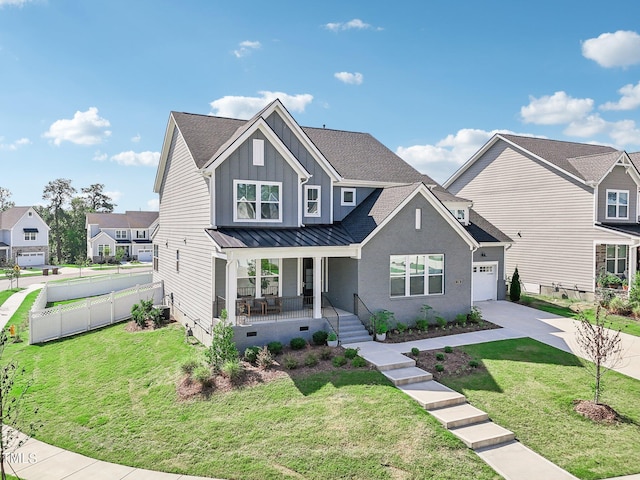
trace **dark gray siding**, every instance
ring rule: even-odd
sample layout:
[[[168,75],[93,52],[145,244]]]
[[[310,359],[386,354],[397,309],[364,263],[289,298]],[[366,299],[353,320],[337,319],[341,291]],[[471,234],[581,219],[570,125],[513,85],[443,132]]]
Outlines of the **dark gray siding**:
[[[376,190],[375,188],[359,187],[356,188],[356,206],[341,206],[341,188],[353,188],[344,186],[345,187],[334,186],[334,221],[341,221],[369,196],[372,192]]]
[[[303,223],[308,224],[326,224],[330,223],[331,215],[331,180],[323,168],[317,163],[313,157],[300,141],[296,134],[288,127],[279,114],[274,112],[266,121],[267,123],[302,165],[313,176],[305,185],[317,185],[321,187],[321,217],[308,217],[303,215]],[[303,202],[300,208],[303,208],[304,204]]]
[[[420,310],[423,304],[429,304],[437,314],[452,320],[457,314],[469,312],[471,305],[471,287],[472,253],[468,244],[422,196],[417,196],[400,212],[371,240],[362,248],[362,258],[359,263],[359,296],[371,311],[386,309],[393,312],[398,322],[413,323],[420,315]],[[444,254],[445,269],[444,280],[444,295],[400,297],[390,297],[389,264],[390,256],[403,254]],[[422,230],[415,231],[415,208],[421,208],[423,213]]]
[[[473,262],[498,262],[497,283],[497,300],[503,300],[506,298],[505,267],[505,254],[504,247],[483,247],[474,252],[473,257]],[[512,272],[507,275],[511,276],[513,272]],[[482,256],[483,253],[486,256]]]
[[[327,295],[334,307],[342,309],[351,312],[353,311],[354,302],[353,295],[357,293],[358,283],[358,261],[351,258],[328,258],[328,290]]]
[[[637,206],[638,202],[637,197],[637,185],[631,177],[626,171],[625,167],[620,166],[616,166],[598,186],[598,222],[604,222],[627,223],[637,223]],[[607,205],[607,189],[614,190],[627,190],[629,193],[628,201],[629,199],[628,219],[606,219]]]
[[[298,209],[299,181],[296,173],[259,130],[240,146],[215,171],[216,213],[216,224],[220,226],[268,226],[275,227],[298,226]],[[241,180],[282,182],[281,200],[282,216],[282,222],[233,222],[234,198],[233,184],[234,180]],[[253,139],[265,139],[265,153],[264,166],[254,166],[252,160],[252,151]]]
[[[280,280],[282,283],[282,296],[287,297],[292,297],[297,295],[298,285],[298,259],[294,258],[286,258],[281,260],[281,273]]]

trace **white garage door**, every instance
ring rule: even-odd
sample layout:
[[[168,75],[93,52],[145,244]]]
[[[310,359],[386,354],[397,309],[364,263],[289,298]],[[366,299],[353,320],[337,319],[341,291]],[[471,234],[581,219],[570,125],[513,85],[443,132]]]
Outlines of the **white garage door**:
[[[473,264],[473,301],[496,300],[497,298],[497,264]]]
[[[138,261],[145,262],[151,262],[152,260],[152,250],[150,249],[146,249],[144,250],[142,249],[138,251]]]
[[[17,255],[17,262],[19,266],[25,266],[44,265],[44,252],[28,252],[26,253],[22,253]]]

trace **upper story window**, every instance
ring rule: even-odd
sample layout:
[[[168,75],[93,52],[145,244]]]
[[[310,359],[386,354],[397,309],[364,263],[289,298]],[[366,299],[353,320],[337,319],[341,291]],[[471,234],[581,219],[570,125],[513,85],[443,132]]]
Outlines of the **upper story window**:
[[[234,180],[234,221],[243,222],[281,222],[281,195],[280,195],[282,184],[279,182],[261,182],[238,180]]]
[[[607,190],[607,202],[606,219],[628,219],[629,214],[628,209],[629,192],[625,190]]]
[[[341,206],[356,206],[356,188],[341,188]]]
[[[390,255],[390,294],[392,297],[401,296],[412,296],[444,294],[444,255],[439,254],[435,255]]]
[[[456,217],[456,219],[460,221],[461,223],[466,224],[466,213],[465,209],[449,209],[452,214]]]
[[[253,153],[252,155],[253,159],[253,166],[264,166],[264,157],[265,147],[264,140],[260,139],[254,139],[252,143]]]
[[[115,234],[116,239],[125,239],[127,238],[127,234],[126,230],[117,230],[116,229]]]
[[[27,241],[35,241],[37,238],[37,232],[30,231],[28,232],[24,232],[24,240]]]
[[[137,230],[136,233],[136,238],[139,239],[146,239],[146,230]]]
[[[305,208],[304,212],[306,217],[320,217],[321,215],[320,205],[321,197],[320,193],[322,188],[319,186],[313,186],[305,185]]]

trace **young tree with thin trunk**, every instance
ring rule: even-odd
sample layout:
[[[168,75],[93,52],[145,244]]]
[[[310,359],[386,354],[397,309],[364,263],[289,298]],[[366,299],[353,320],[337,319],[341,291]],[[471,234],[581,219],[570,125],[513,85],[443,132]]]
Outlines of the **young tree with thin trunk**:
[[[595,380],[594,387],[594,403],[599,404],[601,395],[602,385],[602,379],[605,373],[619,364],[622,359],[622,348],[621,344],[620,331],[612,330],[607,328],[606,315],[599,305],[596,310],[594,322],[591,324],[584,314],[580,313],[578,328],[576,332],[576,339],[583,352],[594,365],[588,365],[591,369]]]

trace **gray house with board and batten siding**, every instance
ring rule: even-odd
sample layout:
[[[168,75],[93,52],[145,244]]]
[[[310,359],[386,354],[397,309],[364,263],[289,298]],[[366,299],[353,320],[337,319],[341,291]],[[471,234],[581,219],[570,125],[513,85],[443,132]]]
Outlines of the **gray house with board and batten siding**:
[[[568,142],[503,134],[497,134],[486,144],[445,183],[449,191],[473,199],[475,210],[515,241],[507,254],[507,271],[509,276],[518,267],[520,277],[526,290],[533,293],[561,294],[585,298],[594,296],[598,276],[608,272],[628,282],[638,270],[640,235],[638,192],[640,187],[639,154],[632,154],[607,146]]]
[[[234,327],[236,344],[241,348],[299,336],[310,338],[314,330],[335,330],[343,342],[370,339],[368,330],[371,311],[391,310],[398,321],[412,324],[426,303],[447,319],[470,311],[473,300],[504,298],[504,250],[511,240],[472,210],[470,201],[451,194],[414,169],[369,134],[299,126],[278,99],[248,120],[171,112],[154,187],[159,196],[159,225],[153,236],[154,280],[162,280],[174,317],[190,327],[206,343],[213,323],[224,313]]]

